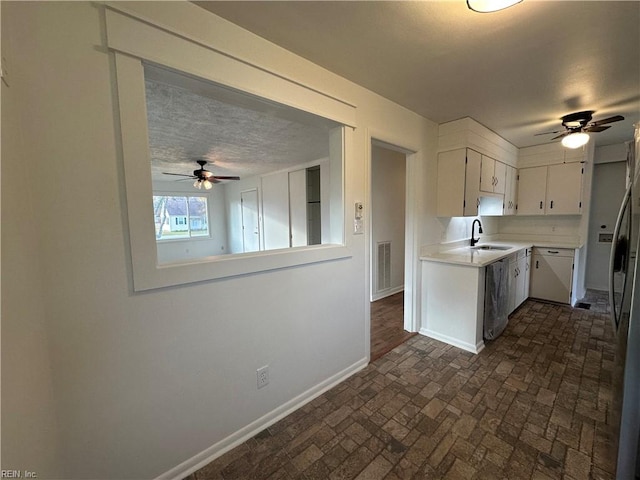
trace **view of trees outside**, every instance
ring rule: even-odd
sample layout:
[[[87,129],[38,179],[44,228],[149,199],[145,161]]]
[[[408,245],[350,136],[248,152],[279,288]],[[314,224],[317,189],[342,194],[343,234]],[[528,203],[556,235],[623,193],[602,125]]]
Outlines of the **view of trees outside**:
[[[154,195],[153,200],[156,240],[209,236],[208,221],[207,196],[167,196]]]

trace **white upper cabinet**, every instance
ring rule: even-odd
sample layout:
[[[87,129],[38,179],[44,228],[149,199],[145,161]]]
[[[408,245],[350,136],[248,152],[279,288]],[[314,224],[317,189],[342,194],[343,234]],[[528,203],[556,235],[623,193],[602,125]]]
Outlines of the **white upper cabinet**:
[[[505,194],[506,165],[488,156],[482,155],[481,166],[480,190],[484,192],[490,193]]]
[[[509,165],[505,165],[506,169],[505,186],[503,210],[503,215],[513,215],[516,213],[517,193],[517,169]]]
[[[524,168],[518,170],[517,195],[517,213],[520,215],[539,215],[544,214],[544,208],[546,199],[547,166]]]
[[[517,211],[518,215],[561,215],[580,214],[582,206],[582,190],[583,168],[580,162],[553,165],[518,169],[518,196]]]
[[[463,148],[439,153],[438,159],[437,216],[444,217],[477,216],[479,203],[479,181],[481,161],[481,155],[473,150]]]
[[[481,215],[503,215],[509,210],[504,203],[504,196],[508,188],[507,179],[508,166],[517,164],[518,149],[511,144],[471,118],[468,117],[439,125],[438,137],[437,216],[444,217],[474,216]],[[515,190],[514,188],[512,207],[510,214],[515,213]]]
[[[573,214],[580,214],[582,206],[583,165],[580,163],[565,163],[567,164],[552,165],[548,167],[549,169],[547,183],[547,205],[546,214],[560,215]]]

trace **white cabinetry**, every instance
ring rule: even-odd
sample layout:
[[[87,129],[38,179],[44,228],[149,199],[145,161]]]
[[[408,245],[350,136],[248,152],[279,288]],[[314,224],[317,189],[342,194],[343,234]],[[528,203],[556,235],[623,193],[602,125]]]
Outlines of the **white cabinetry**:
[[[481,159],[481,154],[471,149],[462,148],[441,153],[438,156],[437,216],[444,217],[477,216],[480,202],[479,194]]]
[[[503,211],[503,215],[513,215],[516,213],[517,193],[517,169],[506,164],[505,189]]]
[[[529,297],[531,249],[527,248],[520,251],[512,255],[509,261],[509,285],[508,312],[511,313],[516,309]]]
[[[582,205],[581,199],[582,189],[583,168],[581,163],[576,162],[545,166],[523,168],[518,170],[518,193],[517,214],[522,215],[557,215],[580,214]]]
[[[505,194],[505,189],[506,166],[505,164],[482,154],[481,165],[480,186],[480,190],[484,192],[490,193]]]
[[[531,271],[530,297],[553,301],[566,304],[571,303],[571,292],[573,269],[574,253],[574,249],[552,248],[534,248],[533,253]]]

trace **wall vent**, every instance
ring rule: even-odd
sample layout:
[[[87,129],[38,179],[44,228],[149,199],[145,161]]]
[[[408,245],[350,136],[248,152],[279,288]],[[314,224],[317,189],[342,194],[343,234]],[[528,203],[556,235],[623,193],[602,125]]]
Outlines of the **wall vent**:
[[[380,292],[380,291],[388,289],[391,287],[391,242],[378,242],[377,247],[378,251],[377,274],[377,287],[376,291]]]

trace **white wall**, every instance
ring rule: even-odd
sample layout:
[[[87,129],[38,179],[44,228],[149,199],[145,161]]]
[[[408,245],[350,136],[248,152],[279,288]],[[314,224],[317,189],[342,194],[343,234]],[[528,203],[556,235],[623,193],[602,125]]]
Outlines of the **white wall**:
[[[598,243],[598,233],[613,233],[620,205],[625,192],[626,161],[611,163],[599,163],[595,165],[592,204],[589,232],[589,248],[587,258],[586,281],[587,288],[602,290],[608,290],[608,275],[610,254],[612,243]]]
[[[37,112],[36,105],[24,105],[19,100],[29,94],[21,68],[12,72],[7,85],[1,81],[2,123],[1,135],[2,155],[2,261],[1,265],[2,287],[1,401],[2,407],[2,469],[30,470],[54,478],[61,478],[62,469],[60,459],[58,429],[52,379],[48,316],[43,299],[47,286],[43,281],[44,267],[41,258],[42,231],[39,222],[43,197],[39,187],[46,182],[46,176],[36,176],[33,180],[39,188],[25,188],[25,169],[39,152],[28,133],[31,119]],[[15,21],[10,15],[11,5],[2,2],[2,57],[10,65],[14,64],[15,52],[10,43],[19,42],[21,36],[28,36],[27,24]],[[62,242],[64,238],[55,238],[52,242]]]
[[[366,364],[368,357],[368,238],[349,233],[350,259],[133,294],[113,59],[106,49],[101,6],[86,2],[2,3],[2,21],[13,28],[2,30],[3,46],[9,36],[11,71],[20,81],[11,95],[12,106],[2,125],[9,132],[19,132],[2,164],[3,222],[9,221],[15,228],[2,230],[3,266],[16,280],[2,282],[3,345],[2,408],[3,437],[2,468],[38,468],[40,478],[177,478],[356,369]],[[320,91],[326,91],[357,106],[357,127],[344,173],[346,214],[351,217],[354,202],[367,199],[366,164],[370,135],[417,152],[409,162],[412,246],[439,242],[445,229],[434,216],[437,126],[415,114],[326,71],[186,2],[139,2],[127,6],[150,19]],[[256,368],[270,365],[270,386],[256,391]],[[48,173],[25,183],[25,165]],[[409,288],[418,292],[421,286],[416,274]],[[417,257],[411,269],[419,272]]]
[[[372,149],[372,173],[371,178],[372,186],[371,205],[372,255],[372,301],[402,290],[404,283],[405,235],[406,155],[402,153],[374,145]],[[389,289],[377,289],[377,242],[391,242],[391,274]]]

